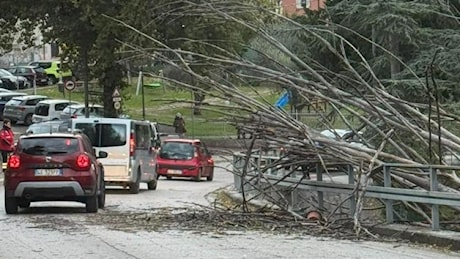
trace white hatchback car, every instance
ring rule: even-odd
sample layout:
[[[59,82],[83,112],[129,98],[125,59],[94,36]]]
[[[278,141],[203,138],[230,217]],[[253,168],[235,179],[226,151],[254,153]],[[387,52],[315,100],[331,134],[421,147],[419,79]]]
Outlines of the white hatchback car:
[[[81,104],[77,102],[61,99],[48,99],[50,100],[45,100],[41,101],[36,105],[34,114],[33,114],[32,118],[32,122],[35,123],[53,120],[59,120],[60,118],[60,113],[70,104]]]

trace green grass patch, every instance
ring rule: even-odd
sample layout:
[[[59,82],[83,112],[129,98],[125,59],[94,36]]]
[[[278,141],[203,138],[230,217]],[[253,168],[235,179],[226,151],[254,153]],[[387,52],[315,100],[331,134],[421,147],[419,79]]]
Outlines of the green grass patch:
[[[155,121],[160,123],[172,125],[176,113],[180,112],[186,121],[187,135],[192,137],[209,136],[221,136],[236,135],[236,129],[227,122],[224,115],[214,111],[210,111],[203,107],[201,115],[193,115],[192,106],[191,102],[193,98],[190,91],[159,87],[154,88],[150,87],[144,87],[145,117],[146,120]],[[122,94],[123,98],[122,104],[124,113],[129,115],[132,119],[143,119],[142,102],[141,90],[136,96],[136,87],[132,86],[123,90]],[[257,88],[258,92],[264,97],[258,97],[251,88],[243,88],[244,93],[253,96],[256,100],[261,101],[265,99],[273,104],[279,96],[281,94],[274,89],[262,88]],[[62,98],[69,99],[69,92],[66,91],[65,96],[59,92],[57,86],[49,88],[37,88],[37,94],[44,95],[54,98]],[[84,93],[80,90],[71,92],[71,99],[75,101],[84,102]],[[205,102],[221,104],[226,101],[213,97],[206,97]],[[32,89],[26,92],[32,93]],[[137,80],[132,81],[137,83]]]
[[[227,122],[223,114],[214,111],[206,110],[207,106],[202,106],[202,115],[193,115],[192,106],[191,102],[193,99],[191,91],[181,90],[170,87],[165,88],[161,87],[144,87],[145,117],[146,120],[155,121],[160,123],[172,125],[176,113],[180,112],[184,117],[189,136],[219,136],[236,135],[236,129]],[[136,85],[137,79],[133,78],[133,85],[123,90],[122,94],[123,98],[123,113],[128,115],[132,118],[142,120],[143,118],[141,90],[136,96]],[[240,90],[260,102],[267,102],[273,105],[282,93],[279,89],[264,87],[241,87]],[[318,122],[320,117],[313,110],[311,114],[304,110],[304,114],[301,117],[301,121],[308,125],[321,130],[326,128]],[[55,98],[64,98],[63,94],[59,92],[57,86],[49,88],[38,88],[36,93]],[[79,89],[71,93],[71,99],[84,103],[84,93]],[[329,119],[336,128],[348,128],[337,115],[335,119]],[[208,96],[204,101],[213,104],[223,104],[226,100]],[[67,90],[65,94],[65,99],[69,99],[69,93]],[[90,103],[94,103],[94,97],[90,97]],[[354,126],[360,123],[351,121]],[[146,80],[147,83],[152,83],[152,80]],[[284,108],[289,111],[289,105]],[[32,89],[26,92],[32,93]],[[330,112],[331,108],[326,108]],[[349,114],[345,112],[345,117]],[[213,110],[218,108],[212,107]]]

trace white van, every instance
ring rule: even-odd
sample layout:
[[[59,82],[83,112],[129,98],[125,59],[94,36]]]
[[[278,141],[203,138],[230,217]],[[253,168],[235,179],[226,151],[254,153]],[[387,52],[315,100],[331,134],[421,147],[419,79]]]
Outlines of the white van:
[[[62,99],[46,99],[48,100],[43,100],[38,103],[35,107],[34,113],[32,117],[32,123],[36,123],[53,120],[59,120],[61,112],[70,104],[80,104],[79,102],[66,100]]]
[[[149,190],[155,190],[157,186],[156,157],[154,132],[152,126],[149,122],[129,119],[111,118],[77,118],[71,120],[72,130],[80,130],[89,137],[97,153],[101,150],[108,152],[108,157],[100,159],[105,171],[104,179],[107,185],[116,185],[129,186],[129,191],[134,194],[139,193],[140,182],[146,182]]]

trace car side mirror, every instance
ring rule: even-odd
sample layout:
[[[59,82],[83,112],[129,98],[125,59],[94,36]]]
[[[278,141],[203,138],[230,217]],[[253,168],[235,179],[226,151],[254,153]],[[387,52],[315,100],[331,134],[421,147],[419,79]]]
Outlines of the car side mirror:
[[[99,159],[100,158],[107,158],[108,157],[108,153],[104,151],[99,151],[97,158]]]

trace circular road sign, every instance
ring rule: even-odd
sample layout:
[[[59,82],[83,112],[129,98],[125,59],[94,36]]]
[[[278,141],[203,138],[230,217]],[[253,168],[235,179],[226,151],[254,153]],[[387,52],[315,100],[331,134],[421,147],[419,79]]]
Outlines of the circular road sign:
[[[121,103],[117,101],[116,102],[115,101],[113,105],[116,110],[119,110],[121,107]]]
[[[71,80],[70,80],[65,83],[65,87],[68,91],[72,91],[75,87],[75,83]]]

